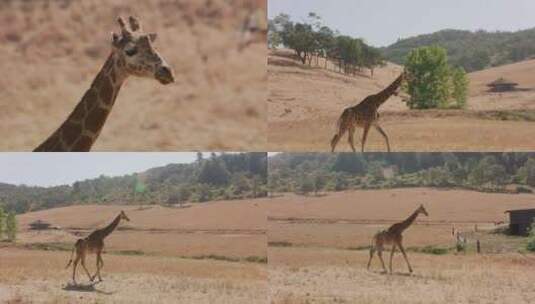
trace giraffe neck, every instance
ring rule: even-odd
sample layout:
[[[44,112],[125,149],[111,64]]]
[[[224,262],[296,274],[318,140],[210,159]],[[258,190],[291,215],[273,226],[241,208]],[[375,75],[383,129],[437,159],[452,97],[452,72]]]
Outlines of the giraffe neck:
[[[118,225],[120,221],[120,215],[119,215],[107,226],[101,230],[101,238],[103,239],[105,238],[115,230]]]
[[[401,232],[405,230],[414,222],[417,217],[419,213],[417,209],[414,213],[410,215],[407,219],[400,223],[399,228],[400,232]]]
[[[85,152],[89,151],[99,135],[114,104],[121,86],[127,77],[126,73],[122,71],[118,65],[122,66],[121,62],[117,62],[116,56],[112,53],[80,101],[72,112],[59,128],[44,142],[33,151],[39,152],[48,152],[52,151],[63,152],[75,151],[80,152]]]
[[[403,74],[401,74],[395,81],[382,91],[376,94],[375,97],[375,103],[377,108],[378,108],[395,93],[400,86],[402,82],[403,78]]]

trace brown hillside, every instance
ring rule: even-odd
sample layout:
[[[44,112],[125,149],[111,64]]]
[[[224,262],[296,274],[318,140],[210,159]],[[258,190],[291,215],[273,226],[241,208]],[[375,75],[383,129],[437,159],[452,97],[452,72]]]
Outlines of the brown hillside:
[[[470,84],[470,108],[476,110],[513,110],[517,109],[522,110],[528,109],[532,110],[535,109],[535,60],[529,60],[476,72],[469,74]],[[488,88],[486,85],[502,77],[510,80],[519,84],[518,91],[500,94],[492,93],[487,92]]]
[[[21,233],[18,240],[22,244],[49,243],[65,243],[72,244],[78,238],[86,236],[93,230],[107,226],[123,209],[132,221],[122,222],[118,229],[106,240],[108,251],[121,251],[128,250],[167,256],[186,256],[217,255],[244,258],[250,256],[265,256],[265,238],[266,220],[263,199],[237,201],[203,203],[184,208],[168,208],[157,206],[104,206],[92,205],[58,208],[23,214],[18,217]],[[28,224],[36,220],[43,220],[57,226],[60,230],[30,231]]]

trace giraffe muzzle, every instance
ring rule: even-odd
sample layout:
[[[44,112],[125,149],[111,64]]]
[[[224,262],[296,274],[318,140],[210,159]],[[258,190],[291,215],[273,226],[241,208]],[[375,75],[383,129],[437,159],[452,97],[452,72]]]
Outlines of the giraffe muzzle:
[[[172,71],[169,67],[165,66],[162,66],[156,71],[155,78],[161,83],[165,85],[172,83],[175,81],[174,76]]]

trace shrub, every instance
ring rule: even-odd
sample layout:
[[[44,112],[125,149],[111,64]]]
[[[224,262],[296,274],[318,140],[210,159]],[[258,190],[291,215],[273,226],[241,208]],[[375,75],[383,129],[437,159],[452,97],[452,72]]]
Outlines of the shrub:
[[[529,235],[529,239],[526,247],[528,251],[535,252],[535,224],[534,222],[531,226],[530,232]]]

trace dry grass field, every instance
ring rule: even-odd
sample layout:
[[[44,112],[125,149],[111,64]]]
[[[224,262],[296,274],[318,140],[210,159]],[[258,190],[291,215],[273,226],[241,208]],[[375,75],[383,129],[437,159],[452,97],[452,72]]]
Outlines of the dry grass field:
[[[99,151],[255,150],[265,147],[266,117],[266,71],[265,60],[267,52],[265,43],[255,43],[239,52],[238,47],[241,37],[241,27],[251,8],[266,9],[266,1],[230,0],[197,1],[181,0],[89,0],[83,1],[59,0],[9,1],[0,2],[0,65],[5,76],[0,81],[0,136],[5,139],[0,144],[0,150],[30,151],[48,137],[63,121],[79,101],[104,63],[111,49],[111,31],[118,31],[117,16],[136,15],[147,32],[158,32],[158,38],[154,46],[174,70],[176,82],[164,87],[154,80],[130,77],[122,88],[112,112],[94,148]]]
[[[78,206],[59,208],[23,214],[18,217],[20,230],[16,244],[0,244],[0,302],[9,301],[16,303],[146,303],[202,303],[267,303],[266,240],[266,216],[263,200],[214,202],[177,208],[167,208],[156,206]],[[123,209],[131,221],[122,223],[105,241],[104,267],[102,271],[104,282],[90,286],[82,269],[78,268],[77,277],[82,286],[73,287],[70,280],[72,268],[65,269],[71,253],[71,249],[76,239],[85,236],[94,229],[104,227]],[[50,223],[58,229],[40,231],[30,231],[27,224],[40,219]],[[95,267],[95,255],[89,255],[87,262],[89,270],[92,274]]]
[[[535,107],[535,80],[533,76],[535,69],[535,60],[528,61],[469,74],[471,83],[467,110],[456,110],[410,111],[399,97],[392,97],[380,109],[382,125],[389,136],[394,151],[523,151],[535,149],[534,142],[524,140],[535,131],[535,123],[533,119]],[[292,58],[292,52],[288,50],[277,50],[269,52],[268,69],[268,118],[269,132],[268,138],[270,150],[285,151],[326,151],[330,149],[329,143],[335,131],[335,123],[344,108],[356,104],[368,95],[375,94],[393,81],[399,74],[402,67],[391,64],[377,70],[372,79],[368,71],[354,77],[347,76],[333,71],[331,62],[328,70],[316,67],[303,66]],[[527,90],[499,95],[486,92],[484,85],[500,77],[505,77],[519,83],[522,88]],[[384,140],[379,134],[372,130],[367,143],[367,151],[386,151]],[[336,149],[340,151],[349,151],[345,138]],[[324,63],[320,59],[319,66],[323,67]]]
[[[535,278],[535,258],[514,254],[491,256],[486,255],[478,256],[473,255],[461,256],[438,256],[409,253],[409,258],[416,272],[409,276],[402,259],[397,255],[394,260],[394,275],[385,275],[380,272],[377,264],[371,264],[375,267],[368,272],[365,267],[369,254],[364,251],[345,251],[332,249],[284,248],[270,249],[269,257],[270,261],[269,280],[272,292],[272,303],[353,303],[382,304],[457,303],[461,304],[476,303],[532,303],[535,293],[532,282]]]
[[[525,238],[509,236],[494,232],[498,227],[494,221],[507,221],[504,211],[509,209],[533,207],[533,195],[490,194],[461,190],[439,190],[423,188],[410,189],[355,191],[329,194],[321,197],[306,197],[287,195],[272,199],[268,208],[268,256],[272,303],[529,303],[535,295],[535,289],[530,282],[534,279],[535,256],[521,251],[526,242]],[[394,258],[394,275],[383,275],[379,260],[375,257],[370,271],[365,270],[372,236],[378,231],[409,216],[422,202],[430,217],[421,216],[404,234],[404,244],[415,272],[409,276],[406,265],[399,251]],[[452,225],[468,239],[467,254],[454,254],[455,243],[451,234]],[[480,239],[482,255],[475,254],[475,241]],[[425,253],[434,249],[448,250],[442,254]],[[389,253],[383,256],[388,264]]]
[[[43,251],[2,248],[0,252],[0,267],[2,274],[0,278],[0,302],[5,303],[195,303],[259,303],[266,303],[267,291],[265,270],[260,264],[246,263],[231,263],[223,261],[203,260],[194,260],[166,257],[109,255],[104,257],[103,282],[92,286],[80,271],[78,281],[82,285],[76,288],[69,283],[70,271],[64,269],[68,257],[66,252]],[[93,260],[88,265],[89,271],[93,271]]]

